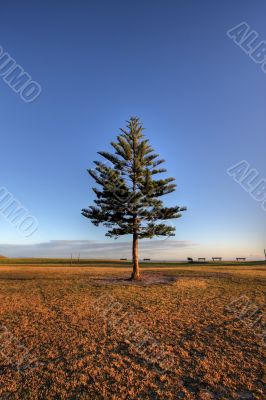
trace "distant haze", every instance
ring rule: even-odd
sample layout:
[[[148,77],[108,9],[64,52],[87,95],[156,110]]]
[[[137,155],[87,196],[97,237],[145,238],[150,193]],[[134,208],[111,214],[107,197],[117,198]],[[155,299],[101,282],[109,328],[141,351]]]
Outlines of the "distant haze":
[[[103,259],[108,259],[131,258],[131,241],[125,241],[116,242],[110,241],[111,243],[82,240],[52,240],[54,241],[32,244],[22,244],[18,245],[4,244],[0,244],[0,251],[7,256],[12,257],[55,257],[70,258],[72,253],[73,258],[78,258]],[[167,239],[168,240],[146,240],[140,242],[140,258],[150,258],[153,260],[162,260],[175,261],[187,259],[187,257],[195,257],[193,258],[203,257],[210,258],[214,256],[220,256],[226,259],[233,259],[237,257],[245,257],[251,260],[263,260],[263,252],[255,254],[251,254],[242,250],[238,252],[232,249],[229,257],[223,253],[223,249],[216,248],[211,251],[196,244],[188,241],[179,241]]]

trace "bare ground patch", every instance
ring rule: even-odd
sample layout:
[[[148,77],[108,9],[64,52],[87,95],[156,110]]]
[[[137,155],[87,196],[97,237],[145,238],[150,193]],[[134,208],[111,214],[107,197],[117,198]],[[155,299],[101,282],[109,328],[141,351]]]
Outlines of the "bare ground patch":
[[[128,278],[128,274],[122,274],[125,276],[121,278],[121,272],[118,276],[104,277],[100,277],[92,279],[95,284],[104,285],[108,284],[125,285],[131,285],[146,286],[162,284],[169,284],[174,283],[177,279],[177,277],[172,275],[161,273],[155,273],[144,271],[142,274],[141,280],[137,281],[133,281]]]

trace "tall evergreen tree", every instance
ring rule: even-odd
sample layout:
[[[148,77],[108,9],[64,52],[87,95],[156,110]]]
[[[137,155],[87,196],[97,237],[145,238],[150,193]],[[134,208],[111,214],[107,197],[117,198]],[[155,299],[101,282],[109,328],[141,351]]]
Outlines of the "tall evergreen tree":
[[[132,235],[133,243],[132,248],[133,270],[131,278],[136,280],[140,279],[140,273],[138,255],[138,240],[144,238],[151,238],[155,236],[174,236],[175,228],[166,224],[165,221],[181,217],[181,212],[187,208],[177,206],[165,207],[160,197],[176,190],[175,178],[159,179],[154,179],[154,175],[165,173],[165,169],[160,167],[164,161],[156,154],[143,134],[143,127],[138,117],[131,117],[127,124],[127,129],[121,129],[121,134],[117,136],[117,142],[110,142],[115,151],[111,153],[103,151],[98,153],[104,158],[104,162],[94,160],[95,168],[87,171],[99,186],[92,189],[96,195],[95,204],[86,209],[82,209],[82,214],[91,220],[94,225],[102,224],[109,229],[105,236],[117,238],[122,235]]]

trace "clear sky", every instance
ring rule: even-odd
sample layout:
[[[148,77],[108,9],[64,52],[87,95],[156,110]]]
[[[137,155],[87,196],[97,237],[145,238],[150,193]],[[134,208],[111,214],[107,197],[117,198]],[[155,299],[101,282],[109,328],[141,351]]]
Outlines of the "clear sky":
[[[0,44],[42,88],[42,94],[33,103],[26,103],[0,78],[1,135],[0,186],[6,187],[39,221],[38,231],[28,238],[24,237],[0,214],[0,252],[9,255],[50,255],[67,256],[72,252],[81,252],[82,256],[101,257],[130,256],[127,238],[115,241],[104,237],[105,229],[94,227],[79,211],[92,203],[91,181],[86,172],[96,157],[96,152],[110,148],[109,143],[132,114],[141,118],[153,146],[167,162],[166,166],[170,175],[176,178],[179,189],[168,197],[167,204],[187,205],[188,210],[176,224],[176,238],[162,242],[154,241],[143,244],[141,255],[169,259],[191,256],[221,256],[228,258],[239,256],[261,258],[266,242],[266,213],[258,202],[226,173],[227,169],[241,160],[247,160],[250,166],[257,169],[261,178],[266,178],[265,151],[266,107],[266,75],[258,65],[226,35],[227,30],[245,20],[262,40],[266,40],[266,4],[264,0],[207,1],[183,0],[26,1],[18,0],[1,4]]]

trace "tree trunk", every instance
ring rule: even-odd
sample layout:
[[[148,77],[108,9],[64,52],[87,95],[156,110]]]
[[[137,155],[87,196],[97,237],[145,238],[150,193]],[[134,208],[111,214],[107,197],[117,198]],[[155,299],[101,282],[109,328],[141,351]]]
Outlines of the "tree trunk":
[[[133,233],[133,238],[132,253],[133,267],[133,271],[131,277],[132,280],[140,280],[140,273],[138,255],[138,235],[137,233]]]
[[[133,270],[131,277],[132,280],[140,280],[139,260],[138,259],[138,225],[137,214],[134,206],[135,206],[136,184],[136,149],[137,145],[136,141],[136,137],[134,135],[133,140],[133,155],[134,153],[133,162],[133,181],[132,179],[133,187],[133,201],[134,199],[133,206],[134,211],[133,216],[133,223],[132,225],[133,235],[132,252]]]

